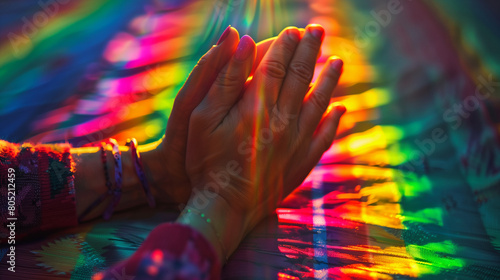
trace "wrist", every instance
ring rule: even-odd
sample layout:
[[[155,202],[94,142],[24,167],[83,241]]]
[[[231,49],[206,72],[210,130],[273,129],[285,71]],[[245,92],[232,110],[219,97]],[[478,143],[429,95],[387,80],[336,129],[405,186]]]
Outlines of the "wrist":
[[[151,190],[155,199],[163,205],[169,205],[176,208],[179,205],[185,205],[190,197],[191,193],[191,185],[189,179],[186,174],[184,160],[185,156],[174,151],[166,152],[165,144],[162,140],[150,144],[139,146],[144,167],[147,177],[150,182]]]
[[[222,264],[226,262],[228,257],[234,252],[245,235],[246,231],[246,224],[244,218],[239,211],[233,210],[225,200],[219,197],[215,197],[207,198],[205,195],[195,191],[184,210],[176,222],[188,225],[202,233],[211,244],[217,253]]]

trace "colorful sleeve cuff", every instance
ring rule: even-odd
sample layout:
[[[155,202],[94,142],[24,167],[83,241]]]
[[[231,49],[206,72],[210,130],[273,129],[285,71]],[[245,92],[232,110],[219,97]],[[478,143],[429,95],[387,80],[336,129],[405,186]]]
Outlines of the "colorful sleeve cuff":
[[[21,146],[0,140],[0,191],[1,219],[0,238],[3,242],[8,238],[10,231],[7,225],[15,223],[16,240],[44,231],[73,226],[77,226],[74,183],[74,175],[75,167],[70,152],[70,146],[66,144],[48,145],[35,145],[25,144]]]
[[[155,228],[136,252],[129,258],[104,272],[96,274],[93,278],[94,280],[109,279],[113,279],[117,275],[124,275],[141,279],[220,279],[220,266],[218,258],[210,243],[197,231],[185,225],[170,223],[164,223]]]

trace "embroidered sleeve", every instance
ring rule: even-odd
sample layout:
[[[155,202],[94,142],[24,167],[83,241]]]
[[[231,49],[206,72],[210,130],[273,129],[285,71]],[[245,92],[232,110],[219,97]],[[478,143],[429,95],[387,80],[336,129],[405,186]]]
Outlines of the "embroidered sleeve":
[[[160,225],[153,230],[141,246],[131,257],[106,271],[94,275],[93,280],[110,279],[116,279],[118,276],[141,279],[220,279],[220,268],[219,261],[214,250],[211,245],[200,233],[189,227],[181,224],[166,223]]]
[[[77,225],[75,200],[74,179],[74,165],[70,152],[70,146],[66,144],[48,145],[33,145],[27,144],[19,145],[6,142],[0,140],[0,212],[1,216],[0,239],[4,243],[14,231],[16,242],[27,236],[50,230]]]

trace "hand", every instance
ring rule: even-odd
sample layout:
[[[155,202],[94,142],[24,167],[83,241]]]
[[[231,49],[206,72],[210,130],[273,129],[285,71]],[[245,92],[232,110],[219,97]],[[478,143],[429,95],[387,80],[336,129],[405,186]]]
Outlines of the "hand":
[[[192,190],[185,168],[186,148],[189,120],[192,112],[205,96],[220,71],[230,59],[239,42],[239,35],[236,29],[228,28],[221,38],[225,37],[218,45],[213,47],[200,59],[177,96],[167,125],[166,133],[160,144],[155,149],[143,153],[144,162],[152,175],[152,186],[156,199],[164,203],[186,203]],[[260,61],[265,54],[275,38],[271,38],[261,42],[257,46],[257,61]]]
[[[207,234],[223,259],[234,251],[242,238],[264,217],[274,211],[281,199],[301,183],[332,143],[341,116],[346,110],[342,105],[333,106],[328,110],[330,98],[342,71],[341,59],[332,58],[327,62],[314,86],[309,88],[324,32],[321,26],[309,25],[303,37],[297,28],[288,28],[282,31],[257,67],[252,81],[246,84],[255,60],[256,46],[248,35],[242,38],[235,53],[218,75],[207,94],[193,112],[190,119],[186,162],[187,172],[193,186],[194,192],[187,206],[211,218],[220,246],[203,223],[193,223],[195,218],[185,214],[180,217],[179,222],[187,222]]]
[[[238,32],[232,28],[228,28],[225,33],[224,40],[220,40],[198,63],[177,96],[172,113],[169,120],[165,137],[159,141],[148,145],[138,146],[152,191],[157,201],[164,203],[186,203],[188,199],[192,189],[185,170],[185,156],[189,119],[193,110],[202,100],[219,72],[231,57],[237,47],[239,40]],[[82,215],[89,206],[108,190],[103,184],[105,179],[101,165],[101,154],[98,147],[86,147],[84,148],[72,148],[71,153],[78,166],[75,176],[75,187],[77,191],[76,204],[78,216]],[[118,211],[128,209],[143,204],[145,201],[143,192],[139,186],[139,182],[135,172],[131,155],[127,147],[121,147],[123,168],[123,192],[119,203],[114,210]],[[261,60],[274,40],[272,38],[257,44],[257,61]],[[84,221],[93,219],[101,215],[108,206],[103,202],[84,216]],[[114,185],[114,169],[110,169],[111,181]],[[108,152],[108,162],[112,162],[112,155]]]

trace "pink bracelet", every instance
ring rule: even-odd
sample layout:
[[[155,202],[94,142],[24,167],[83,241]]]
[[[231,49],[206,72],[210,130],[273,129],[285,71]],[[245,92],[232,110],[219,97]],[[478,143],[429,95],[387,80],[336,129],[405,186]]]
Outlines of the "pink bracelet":
[[[137,149],[137,140],[134,138],[130,138],[132,139],[127,139],[127,143],[126,145],[130,147],[132,156],[132,159],[134,163],[135,170],[143,188],[147,198],[148,203],[150,207],[154,207],[155,205],[155,201],[154,196],[153,196],[149,187],[143,167],[140,157],[140,155]]]

